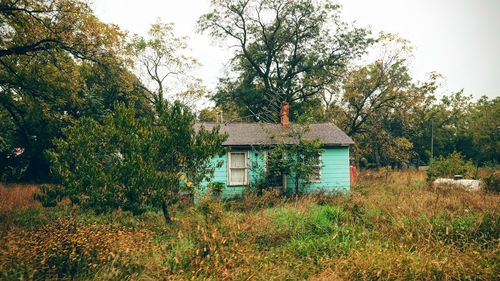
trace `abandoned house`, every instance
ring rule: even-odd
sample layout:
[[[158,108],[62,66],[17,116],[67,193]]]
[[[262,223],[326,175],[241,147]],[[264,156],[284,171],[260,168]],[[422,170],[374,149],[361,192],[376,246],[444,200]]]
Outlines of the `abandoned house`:
[[[218,183],[223,186],[222,197],[228,198],[237,196],[242,194],[246,188],[253,187],[262,176],[263,171],[267,168],[267,149],[271,148],[279,143],[290,144],[296,143],[297,139],[285,138],[278,139],[274,136],[285,134],[295,126],[288,122],[288,105],[282,106],[280,124],[264,123],[220,123],[220,132],[228,135],[227,140],[222,144],[230,150],[221,157],[214,157],[211,162],[214,168],[214,173],[211,179],[202,183],[202,188],[206,188],[209,183]],[[317,123],[308,125],[302,139],[311,140],[318,139],[322,146],[316,172],[308,179],[300,183],[302,193],[309,193],[317,191],[348,193],[350,188],[349,161],[349,146],[355,142],[333,123]],[[293,175],[284,176],[279,188],[283,188],[288,194],[294,191]],[[197,123],[197,126],[210,130],[218,124],[215,123]]]

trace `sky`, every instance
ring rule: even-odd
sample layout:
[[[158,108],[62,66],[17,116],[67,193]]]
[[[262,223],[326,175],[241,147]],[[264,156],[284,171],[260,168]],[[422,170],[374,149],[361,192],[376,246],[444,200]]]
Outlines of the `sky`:
[[[413,77],[418,80],[425,80],[429,73],[435,71],[445,76],[442,91],[448,93],[464,89],[465,93],[476,98],[486,94],[489,98],[500,97],[500,0],[343,0],[335,1],[342,5],[343,19],[362,27],[370,27],[374,35],[382,31],[396,34],[411,41],[414,51],[411,67]],[[219,77],[224,76],[226,65],[231,56],[231,50],[222,42],[215,42],[206,35],[196,33],[196,22],[199,16],[209,11],[211,2],[207,0],[93,0],[92,6],[97,16],[104,22],[116,24],[122,29],[134,34],[145,35],[150,25],[160,18],[162,22],[171,22],[175,24],[175,33],[179,36],[187,36],[192,55],[202,64],[194,73],[203,80],[208,89],[214,89]]]

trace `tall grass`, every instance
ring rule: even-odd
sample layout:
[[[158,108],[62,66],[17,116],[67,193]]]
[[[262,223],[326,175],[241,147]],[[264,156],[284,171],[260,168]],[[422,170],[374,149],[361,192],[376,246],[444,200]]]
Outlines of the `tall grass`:
[[[14,210],[24,209],[32,207],[40,207],[40,205],[37,201],[33,199],[33,195],[40,189],[37,185],[17,185],[13,184],[9,185],[4,185],[0,184],[0,213],[5,213],[9,211]]]
[[[281,198],[274,192],[269,192],[260,197],[250,193],[241,199],[228,201],[206,200],[195,206],[177,208],[173,224],[165,226],[160,213],[150,212],[138,217],[122,212],[98,216],[62,206],[50,209],[38,209],[26,208],[30,203],[16,204],[20,209],[8,208],[8,216],[14,216],[8,230],[3,225],[3,245],[0,249],[0,279],[61,278],[91,279],[182,280],[194,279],[229,280],[468,280],[495,280],[500,272],[500,205],[500,197],[497,193],[434,189],[427,185],[422,171],[407,171],[364,172],[348,197],[319,194],[297,198]],[[25,223],[38,220],[39,224]]]

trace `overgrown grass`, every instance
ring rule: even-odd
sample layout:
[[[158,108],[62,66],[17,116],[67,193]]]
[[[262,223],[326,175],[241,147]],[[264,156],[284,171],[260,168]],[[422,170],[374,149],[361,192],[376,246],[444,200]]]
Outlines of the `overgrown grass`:
[[[96,216],[65,205],[47,209],[29,203],[11,204],[1,209],[0,264],[0,279],[114,279],[155,280],[161,279],[262,280],[420,280],[424,279],[447,280],[494,280],[500,275],[500,197],[498,193],[486,192],[475,193],[456,190],[437,190],[427,186],[424,173],[416,171],[384,171],[363,173],[348,197],[319,194],[297,198],[282,198],[271,192],[260,197],[250,194],[241,199],[228,202],[213,200],[203,201],[197,206],[180,207],[176,209],[173,225],[165,225],[160,213],[152,211],[137,217],[125,212]],[[0,187],[0,192],[8,198],[9,187]],[[14,193],[34,193],[33,186],[25,190]]]

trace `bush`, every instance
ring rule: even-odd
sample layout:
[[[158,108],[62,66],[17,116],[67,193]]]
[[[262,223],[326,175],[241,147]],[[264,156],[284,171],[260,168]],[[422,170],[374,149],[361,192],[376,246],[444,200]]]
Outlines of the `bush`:
[[[490,191],[496,192],[500,192],[500,170],[498,169],[492,168],[488,168],[486,175],[482,177],[483,183],[484,181],[484,186],[485,190]]]
[[[64,194],[63,190],[59,187],[55,185],[46,184],[42,184],[40,187],[40,193],[33,194],[33,198],[41,203],[43,207],[54,207],[63,199],[64,195]]]
[[[466,161],[461,154],[457,152],[454,152],[447,157],[440,157],[432,162],[427,172],[427,180],[434,180],[440,177],[452,177],[455,175],[462,175],[467,178],[472,177],[475,169],[474,165],[470,161]]]
[[[210,182],[207,186],[209,194],[210,193],[216,197],[220,197],[222,194],[224,190],[225,186],[225,184],[221,182]]]

